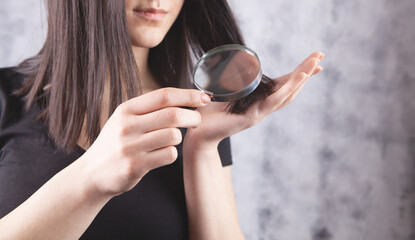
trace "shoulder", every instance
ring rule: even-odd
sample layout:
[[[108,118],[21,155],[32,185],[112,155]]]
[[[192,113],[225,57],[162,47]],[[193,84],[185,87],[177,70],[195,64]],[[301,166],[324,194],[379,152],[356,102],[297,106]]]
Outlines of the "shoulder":
[[[15,91],[21,87],[23,82],[24,76],[18,72],[12,67],[8,67],[10,68],[0,68],[0,114],[3,112],[6,105],[11,104],[15,105],[16,104],[20,104],[20,98],[14,94]]]
[[[18,89],[22,85],[23,79],[23,75],[17,72],[14,67],[9,67],[7,68],[0,68],[0,97],[1,97],[0,101],[2,102],[8,98],[13,96],[13,92]]]
[[[0,68],[0,128],[2,129],[6,123],[12,120],[15,116],[20,114],[23,107],[23,103],[20,97],[14,94],[15,91],[21,87],[23,82],[24,76],[16,71],[15,68]]]
[[[24,76],[20,73],[17,71],[16,67],[7,67],[5,68],[0,68],[0,86],[10,88],[16,88],[20,87],[23,81]]]

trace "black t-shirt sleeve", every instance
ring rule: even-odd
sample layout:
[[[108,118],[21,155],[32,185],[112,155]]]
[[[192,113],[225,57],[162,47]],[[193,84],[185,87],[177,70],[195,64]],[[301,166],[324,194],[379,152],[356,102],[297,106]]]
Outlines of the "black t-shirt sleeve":
[[[218,151],[222,162],[222,166],[224,167],[227,166],[232,165],[233,161],[232,160],[231,148],[230,139],[229,137],[221,141],[218,146]]]
[[[18,74],[14,72],[13,68],[1,68],[0,71],[0,131],[5,127],[15,121],[14,115],[18,114],[21,106],[20,102],[17,97],[13,95],[13,92],[20,87],[22,81]]]

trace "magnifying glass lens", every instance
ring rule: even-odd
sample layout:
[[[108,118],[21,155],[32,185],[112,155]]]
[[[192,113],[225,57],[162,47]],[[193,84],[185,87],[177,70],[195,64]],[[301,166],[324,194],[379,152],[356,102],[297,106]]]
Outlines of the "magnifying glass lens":
[[[202,57],[196,65],[194,71],[194,84],[201,90],[211,95],[214,101],[233,101],[246,96],[256,88],[260,82],[262,76],[261,65],[258,57],[252,50],[240,45],[226,45],[211,50],[204,55]]]

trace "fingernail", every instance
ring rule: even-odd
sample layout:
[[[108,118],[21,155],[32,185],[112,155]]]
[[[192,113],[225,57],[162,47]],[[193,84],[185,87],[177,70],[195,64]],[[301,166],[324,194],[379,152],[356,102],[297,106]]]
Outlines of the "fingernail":
[[[211,102],[211,98],[208,94],[202,93],[202,99],[201,97],[202,103],[206,104],[210,102]]]

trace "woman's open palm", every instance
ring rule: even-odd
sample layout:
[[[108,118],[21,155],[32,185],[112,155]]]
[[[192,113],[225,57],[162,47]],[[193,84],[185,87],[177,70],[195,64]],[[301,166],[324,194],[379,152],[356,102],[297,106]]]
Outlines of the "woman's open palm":
[[[309,77],[320,72],[322,68],[319,64],[324,55],[322,52],[315,52],[308,57],[292,72],[284,76],[274,79],[276,83],[272,94],[267,97],[264,101],[253,104],[246,113],[240,115],[227,113],[226,108],[229,103],[222,103],[214,102],[204,107],[198,108],[202,118],[202,123],[196,128],[188,130],[200,139],[204,141],[219,141],[227,137],[253,126],[270,114],[280,109],[293,101]]]

